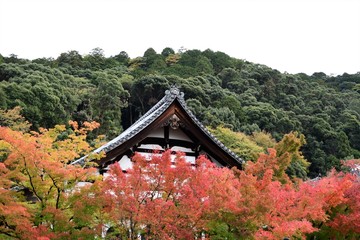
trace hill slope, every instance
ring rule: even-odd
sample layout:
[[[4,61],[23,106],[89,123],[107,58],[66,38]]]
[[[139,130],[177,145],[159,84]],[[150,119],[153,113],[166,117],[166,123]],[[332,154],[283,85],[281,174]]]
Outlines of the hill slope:
[[[106,58],[100,48],[96,48],[90,54],[83,56],[76,51],[64,52],[56,59],[37,59],[32,61],[15,57],[0,57],[0,109],[10,109],[20,105],[24,109],[22,113],[35,129],[39,127],[51,127],[59,123],[64,123],[71,118],[78,121],[95,120],[101,123],[101,127],[95,134],[106,134],[108,138],[112,138],[129,126],[159,100],[169,86],[175,84],[179,86],[185,94],[187,103],[197,117],[206,125],[213,127],[221,125],[248,134],[261,130],[271,133],[275,139],[280,140],[283,135],[292,131],[297,131],[305,135],[307,143],[302,149],[304,155],[311,163],[309,175],[312,177],[338,166],[340,159],[351,157],[360,158],[360,73],[337,76],[328,76],[323,73],[315,73],[311,76],[302,73],[294,74],[281,73],[266,66],[233,58],[222,52],[191,50],[176,53],[172,48],[165,48],[159,55],[151,48],[146,51],[142,57],[130,59],[125,51],[121,51],[118,55]]]

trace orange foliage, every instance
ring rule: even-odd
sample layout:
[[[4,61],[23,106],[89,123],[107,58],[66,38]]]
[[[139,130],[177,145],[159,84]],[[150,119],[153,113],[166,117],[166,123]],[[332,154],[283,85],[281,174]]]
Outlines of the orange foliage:
[[[112,165],[105,179],[98,179],[92,184],[88,183],[80,189],[77,184],[90,178],[94,179],[94,169],[68,164],[72,160],[92,150],[86,142],[86,133],[99,125],[95,123],[87,123],[83,129],[74,122],[70,122],[73,130],[64,137],[65,127],[61,125],[49,130],[43,129],[38,133],[23,133],[0,127],[0,158],[5,160],[0,163],[0,237],[4,236],[23,239],[90,239],[101,236],[109,227],[113,232],[113,237],[137,239],[139,233],[150,239],[191,239],[202,236],[220,239],[225,235],[237,239],[281,239],[285,237],[303,239],[309,234],[315,234],[326,226],[336,233],[355,238],[359,235],[360,194],[359,177],[352,174],[331,172],[328,176],[312,181],[291,181],[285,172],[291,161],[289,153],[284,152],[278,157],[275,149],[268,149],[268,154],[261,154],[256,163],[248,162],[244,170],[218,168],[203,156],[198,157],[195,167],[188,163],[183,154],[172,155],[169,150],[162,154],[154,153],[150,160],[137,153],[132,159],[134,167],[124,172],[117,163]],[[226,227],[226,234],[215,228],[220,225]],[[330,238],[336,235],[327,234]]]
[[[33,132],[31,133],[25,133],[14,131],[8,128],[0,127],[0,149],[5,159],[0,165],[0,233],[5,235],[23,239],[36,239],[36,237],[46,237],[50,239],[61,238],[71,226],[69,219],[71,214],[69,210],[69,191],[79,182],[85,180],[94,173],[94,169],[89,168],[85,169],[80,166],[68,165],[70,161],[91,150],[91,147],[85,141],[87,131],[93,129],[91,124],[84,129],[75,129],[73,133],[63,140],[59,140],[59,135],[66,131],[65,126],[57,126],[53,129],[46,130],[41,128],[40,133]],[[64,232],[61,234],[54,234],[54,232]]]
[[[161,155],[154,155],[150,161],[137,153],[133,158],[134,164],[133,168],[124,173],[117,164],[111,166],[110,175],[104,180],[102,189],[107,199],[110,199],[108,211],[112,212],[110,218],[114,224],[122,224],[119,228],[126,229],[135,234],[130,236],[131,239],[137,239],[137,232],[143,229],[145,234],[158,239],[189,238],[205,227],[206,223],[206,213],[210,212],[212,208],[211,200],[209,194],[213,187],[220,188],[219,184],[224,182],[212,175],[219,170],[203,157],[198,158],[198,166],[196,169],[186,162],[182,155],[177,155],[174,161],[176,166],[172,165],[170,150]]]
[[[273,180],[277,180],[283,183],[287,183],[291,181],[285,172],[286,169],[289,165],[291,161],[289,153],[283,153],[279,158],[277,155],[277,151],[272,148],[268,148],[268,154],[261,153],[259,157],[256,162],[246,162],[247,166],[246,166],[245,170],[247,174],[252,174],[261,178],[263,177],[266,171],[271,169],[273,174],[272,175]]]
[[[333,213],[333,209],[343,204],[353,206],[353,214],[349,214],[349,219],[358,216],[359,210],[355,205],[351,205],[349,201],[350,196],[349,191],[354,193],[353,196],[359,196],[354,191],[354,186],[356,179],[353,175],[347,174],[339,174],[333,173],[326,177],[316,181],[302,182],[292,183],[284,173],[284,168],[289,162],[287,158],[276,157],[276,151],[270,148],[268,155],[261,155],[256,163],[247,163],[244,171],[235,170],[238,180],[236,191],[239,191],[238,199],[233,201],[237,203],[238,209],[227,210],[232,214],[222,214],[221,219],[233,228],[234,235],[238,238],[254,237],[258,239],[280,239],[286,237],[294,237],[304,239],[308,233],[318,231],[315,224],[320,222],[327,223],[329,220],[329,215]],[[342,221],[336,219],[329,225],[333,226]],[[357,227],[348,221],[347,223],[353,228]],[[355,197],[353,197],[351,202],[356,203]],[[343,216],[340,220],[344,220]]]

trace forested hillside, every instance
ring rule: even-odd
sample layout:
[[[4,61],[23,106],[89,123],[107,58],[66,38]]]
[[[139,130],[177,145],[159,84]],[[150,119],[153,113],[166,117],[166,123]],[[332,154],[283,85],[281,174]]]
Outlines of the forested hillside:
[[[314,177],[320,174],[324,174],[333,167],[339,167],[341,159],[360,158],[360,73],[331,76],[318,72],[310,76],[303,73],[295,74],[282,73],[263,65],[233,58],[222,52],[191,50],[182,50],[176,51],[167,47],[159,54],[151,48],[145,51],[144,56],[130,59],[125,50],[112,57],[105,57],[103,50],[97,47],[87,55],[82,56],[76,50],[63,53],[56,59],[43,58],[32,60],[21,59],[14,55],[7,57],[0,55],[0,110],[10,110],[17,106],[21,106],[21,113],[32,125],[33,129],[67,123],[70,119],[80,122],[95,120],[101,124],[100,128],[94,131],[94,135],[105,134],[109,140],[128,127],[140,116],[164,96],[164,91],[175,83],[184,93],[188,105],[203,124],[213,129],[214,133],[220,135],[227,129],[249,135],[263,131],[269,133],[278,143],[286,133],[296,132],[297,136],[305,136],[301,150],[304,156],[311,164],[309,168],[309,176]],[[5,116],[6,111],[1,111],[0,125],[6,125]]]

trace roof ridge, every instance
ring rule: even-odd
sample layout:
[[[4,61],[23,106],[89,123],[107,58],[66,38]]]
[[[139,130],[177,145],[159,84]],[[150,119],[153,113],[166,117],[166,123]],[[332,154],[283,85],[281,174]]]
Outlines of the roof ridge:
[[[196,117],[187,106],[184,98],[184,94],[176,85],[172,85],[169,89],[165,91],[165,96],[148,111],[133,124],[128,128],[113,139],[102,146],[93,151],[97,153],[103,151],[107,152],[113,149],[135,136],[138,132],[143,130],[157,118],[177,99],[181,106],[184,110],[205,135],[206,135],[220,148],[231,156],[237,161],[242,164],[245,161],[228,148],[209,131]],[[87,155],[73,162],[72,164],[84,164],[85,158],[89,155]]]
[[[159,101],[148,111],[137,120],[134,124],[139,121],[141,121],[149,115],[158,109],[164,102],[171,103],[175,98],[184,99],[184,93],[180,91],[180,90],[175,84],[171,86],[170,89],[166,90],[165,93],[164,97]]]
[[[226,152],[236,159],[239,163],[244,163],[244,160],[241,158],[235,153],[233,151],[227,147],[218,139],[203,125],[191,111],[187,106],[185,101],[183,97],[182,99],[179,99],[179,102],[184,109],[189,115],[190,117],[199,128],[209,137],[214,141],[214,143],[224,150]]]

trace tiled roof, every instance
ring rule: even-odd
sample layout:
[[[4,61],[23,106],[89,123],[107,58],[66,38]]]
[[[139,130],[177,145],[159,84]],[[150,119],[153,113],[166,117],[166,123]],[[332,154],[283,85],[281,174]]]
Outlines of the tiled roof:
[[[184,93],[179,90],[176,86],[172,86],[170,89],[165,91],[165,96],[155,105],[132,125],[118,136],[99,148],[93,151],[96,153],[99,153],[103,151],[106,153],[114,149],[122,144],[132,138],[148,126],[153,122],[176,100],[179,102],[182,107],[190,117],[193,122],[200,128],[202,132],[206,135],[217,145],[226,152],[240,164],[242,164],[244,161],[222,143],[201,124],[201,123],[189,109],[186,105],[184,98]],[[73,162],[72,164],[83,164],[86,156]]]

